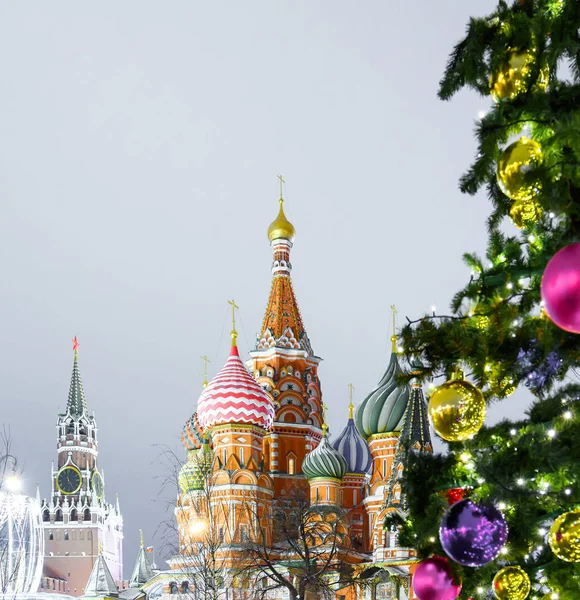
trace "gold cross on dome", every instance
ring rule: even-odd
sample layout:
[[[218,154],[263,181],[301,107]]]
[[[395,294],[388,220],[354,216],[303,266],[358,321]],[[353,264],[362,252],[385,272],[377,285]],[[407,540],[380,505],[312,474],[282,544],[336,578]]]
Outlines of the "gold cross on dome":
[[[395,305],[391,305],[393,323],[393,334],[395,334],[396,330],[396,316],[398,312]]]
[[[237,333],[235,325],[235,310],[240,308],[236,305],[234,300],[231,300],[227,302],[229,303],[232,308],[232,329],[231,333],[232,341],[232,345],[235,346],[238,344],[236,342],[237,338]]]
[[[286,182],[284,181],[282,175],[278,175],[278,179],[280,180],[280,200],[283,200],[283,184]]]
[[[326,416],[328,408],[326,404],[322,404],[322,413],[323,423],[322,425],[323,435],[327,436],[326,435],[328,428],[326,421]]]
[[[395,305],[391,305],[393,324],[393,332],[391,337],[392,347],[392,351],[394,354],[397,350],[397,346],[396,323],[396,316],[398,311],[397,310]]]
[[[229,300],[228,303],[231,306],[232,310],[232,330],[235,331],[235,310],[238,309],[239,311],[239,306],[235,304],[235,300]]]
[[[355,388],[354,387],[352,383],[348,384],[350,394],[349,413],[349,419],[353,419],[354,410],[353,397],[353,392]]]
[[[204,376],[203,385],[204,389],[208,384],[207,377],[207,364],[211,362],[206,355],[205,355],[200,358],[204,361]]]

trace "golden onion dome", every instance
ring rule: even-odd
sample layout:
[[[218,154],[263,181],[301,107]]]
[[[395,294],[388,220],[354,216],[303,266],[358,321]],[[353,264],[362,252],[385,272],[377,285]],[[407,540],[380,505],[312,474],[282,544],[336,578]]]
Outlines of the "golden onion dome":
[[[283,208],[284,199],[280,198],[280,209],[276,219],[272,222],[268,228],[268,240],[271,242],[277,239],[285,239],[292,242],[295,235],[295,228],[288,220],[285,215]]]

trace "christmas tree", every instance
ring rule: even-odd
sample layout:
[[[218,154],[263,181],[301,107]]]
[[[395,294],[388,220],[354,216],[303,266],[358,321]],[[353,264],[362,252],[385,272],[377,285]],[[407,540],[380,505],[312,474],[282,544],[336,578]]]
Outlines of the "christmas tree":
[[[576,370],[580,354],[580,1],[576,0],[521,0],[511,3],[501,1],[492,16],[470,19],[465,38],[455,47],[440,85],[439,98],[447,100],[466,87],[490,99],[491,109],[478,123],[476,159],[460,181],[461,191],[473,195],[484,187],[493,208],[487,223],[489,239],[485,258],[471,253],[463,256],[472,273],[468,284],[453,297],[449,315],[428,315],[407,325],[402,332],[404,352],[412,367],[410,376],[439,384],[429,399],[429,412],[435,431],[449,446],[445,454],[410,453],[405,476],[409,515],[401,530],[401,544],[417,548],[423,563],[415,577],[415,591],[421,599],[487,598],[579,600],[580,592],[580,382]],[[518,386],[527,390],[534,402],[518,421],[485,426],[486,405],[498,401],[506,403]]]

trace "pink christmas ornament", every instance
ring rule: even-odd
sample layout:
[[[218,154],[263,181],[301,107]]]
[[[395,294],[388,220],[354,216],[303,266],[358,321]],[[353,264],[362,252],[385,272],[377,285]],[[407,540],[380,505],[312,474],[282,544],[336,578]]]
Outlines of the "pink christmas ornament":
[[[461,591],[461,582],[457,583],[454,579],[447,559],[438,556],[434,556],[425,560],[419,564],[412,578],[412,585],[416,595],[421,600],[455,600],[459,595]]]
[[[562,249],[554,255],[547,265],[543,275],[541,287],[541,295],[545,305],[546,312],[555,325],[566,331],[574,333],[580,333],[580,243],[574,243]]]

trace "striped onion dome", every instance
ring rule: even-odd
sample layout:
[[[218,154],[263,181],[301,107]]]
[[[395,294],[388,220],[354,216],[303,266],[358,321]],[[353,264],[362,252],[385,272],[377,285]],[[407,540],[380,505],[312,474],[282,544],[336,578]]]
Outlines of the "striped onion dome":
[[[213,461],[213,454],[209,446],[207,439],[203,438],[200,448],[188,451],[188,460],[182,467],[179,473],[178,481],[182,492],[186,492],[204,489],[206,478],[211,469]]]
[[[333,443],[332,446],[345,458],[347,465],[347,473],[360,474],[367,474],[370,470],[372,466],[372,456],[367,443],[360,434],[357,429],[353,418],[351,417],[343,431]]]
[[[193,413],[192,417],[186,422],[182,430],[181,439],[184,446],[188,451],[200,448],[202,443],[203,433],[199,424],[197,416],[197,413]]]
[[[272,400],[268,394],[255,380],[250,374],[240,358],[237,346],[233,344],[231,348],[230,355],[224,366],[220,371],[204,389],[198,401],[197,416],[201,428],[205,431],[217,425],[230,424],[249,424],[268,429],[272,426],[274,417],[274,408]]]
[[[365,439],[373,435],[400,430],[402,423],[402,419],[410,397],[410,388],[408,384],[402,385],[397,381],[398,376],[402,373],[395,350],[391,355],[388,368],[377,386],[358,407],[355,417],[356,428]]]
[[[325,433],[320,443],[315,449],[306,455],[302,465],[302,470],[307,479],[323,478],[342,479],[347,471],[347,462],[341,454],[331,446]]]

